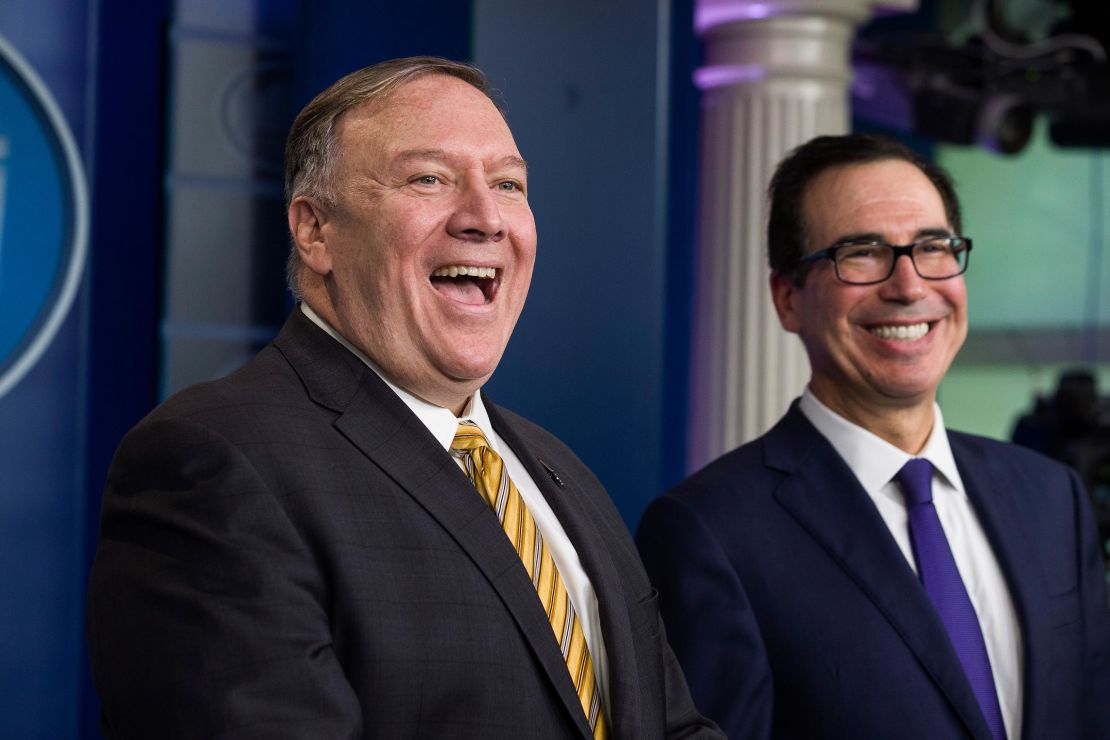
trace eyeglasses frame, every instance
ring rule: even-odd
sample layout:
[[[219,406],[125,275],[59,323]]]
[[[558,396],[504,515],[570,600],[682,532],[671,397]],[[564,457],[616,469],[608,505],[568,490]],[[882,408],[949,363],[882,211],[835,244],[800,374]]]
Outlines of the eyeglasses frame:
[[[828,259],[833,262],[834,272],[839,282],[850,285],[871,285],[878,284],[890,279],[897,266],[897,260],[902,256],[908,256],[916,274],[922,279],[936,281],[952,279],[965,273],[969,265],[970,252],[972,248],[972,238],[959,235],[948,234],[924,237],[906,245],[896,245],[878,240],[861,239],[840,241],[830,246],[812,253],[799,260],[797,270],[806,265],[816,264],[821,259]],[[893,256],[890,269],[886,276],[880,279],[864,282],[848,281],[841,276],[836,258],[836,254],[841,248],[868,244],[892,248]],[[917,266],[912,251],[923,243],[938,240],[958,240],[965,248],[967,255],[959,272],[943,277],[933,277],[922,275]]]

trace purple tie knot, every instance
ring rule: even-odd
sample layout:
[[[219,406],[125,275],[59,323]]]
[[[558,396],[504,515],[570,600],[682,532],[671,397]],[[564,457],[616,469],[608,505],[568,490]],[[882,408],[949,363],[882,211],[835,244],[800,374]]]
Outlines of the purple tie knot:
[[[896,478],[900,484],[908,508],[932,501],[932,479],[933,467],[928,460],[921,458],[915,458],[908,461],[897,474]]]

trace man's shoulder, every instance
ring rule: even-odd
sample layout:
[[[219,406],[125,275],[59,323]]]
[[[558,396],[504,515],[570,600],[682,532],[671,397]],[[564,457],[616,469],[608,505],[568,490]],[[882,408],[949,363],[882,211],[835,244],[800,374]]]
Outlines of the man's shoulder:
[[[756,475],[766,467],[765,460],[766,454],[767,434],[739,446],[723,454],[711,461],[691,475],[679,488],[688,485],[702,486],[716,484],[722,481],[735,480],[737,475]]]
[[[795,405],[771,428],[760,436],[721,455],[704,466],[676,487],[674,491],[690,491],[742,485],[748,488],[773,485],[782,479],[785,473],[805,461],[813,452],[815,445],[823,439]]]
[[[1047,519],[1068,511],[1085,497],[1083,485],[1075,471],[1070,467],[1039,452],[1011,443],[972,434],[949,430],[948,434],[954,456],[966,484],[978,481],[980,488],[1004,492],[1020,501],[1021,509],[1034,521],[1043,525]]]
[[[187,454],[189,450],[212,449],[213,444],[243,451],[303,444],[306,439],[325,439],[333,434],[332,425],[339,413],[313,399],[302,378],[277,347],[271,342],[241,367],[226,376],[188,386],[168,397],[135,425],[121,441],[118,453],[123,453],[174,457]]]
[[[272,344],[267,346],[235,371],[223,377],[194,384],[177,391],[156,407],[146,419],[153,420],[176,418],[216,418],[241,415],[245,410],[287,406],[298,398],[307,398],[299,379]]]
[[[670,489],[664,497],[680,502],[688,508],[702,512],[702,516],[736,522],[738,513],[746,512],[752,516],[739,518],[753,523],[771,502],[774,492],[789,474],[780,467],[768,464],[768,450],[776,445],[771,431],[757,438],[719,456]]]
[[[355,393],[367,371],[350,353],[312,324],[298,311],[294,311],[276,337],[239,368],[223,377],[190,385],[173,394],[152,411],[143,422],[189,419],[210,424],[237,423],[257,419],[258,415],[288,417],[319,406],[314,397],[334,406]]]
[[[1066,465],[1039,452],[1017,444],[976,434],[948,429],[947,433],[954,453],[965,461],[985,463],[989,461],[1000,462],[1010,468],[1024,470],[1040,470],[1057,473],[1067,473],[1070,469]]]

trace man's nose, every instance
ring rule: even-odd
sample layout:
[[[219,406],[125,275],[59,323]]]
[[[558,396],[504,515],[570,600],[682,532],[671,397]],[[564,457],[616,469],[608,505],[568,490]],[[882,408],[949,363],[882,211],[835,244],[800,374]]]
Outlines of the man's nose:
[[[926,291],[925,281],[917,272],[909,254],[897,256],[894,266],[894,270],[890,278],[882,284],[882,295],[889,300],[908,302],[916,301],[923,297]]]
[[[504,236],[502,218],[495,194],[484,180],[468,183],[460,193],[457,205],[448,223],[448,231],[457,238],[472,241],[498,241]]]

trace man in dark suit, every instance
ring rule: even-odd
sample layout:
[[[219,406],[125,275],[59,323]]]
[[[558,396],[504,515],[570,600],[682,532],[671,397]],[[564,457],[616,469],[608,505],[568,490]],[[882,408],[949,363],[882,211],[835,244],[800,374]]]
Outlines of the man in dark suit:
[[[291,287],[301,301],[274,342],[233,376],[187,390],[165,402],[125,437],[109,472],[89,599],[89,640],[105,733],[112,738],[350,738],[719,737],[719,730],[698,715],[662,631],[656,599],[625,526],[599,483],[568,448],[542,429],[483,398],[480,390],[501,357],[529,289],[536,243],[524,162],[479,70],[442,59],[412,58],[383,63],[346,76],[311,102],[293,124],[286,155]]]
[[[769,236],[773,301],[784,328],[801,336],[813,373],[804,395],[769,433],[720,458],[650,506],[637,532],[641,555],[660,593],[664,621],[699,708],[735,738],[1078,738],[1110,736],[1110,615],[1100,553],[1082,487],[1071,470],[1022,448],[946,430],[935,399],[938,386],[967,333],[965,271],[972,242],[962,236],[958,201],[947,175],[891,139],[857,135],[817,138],[794,151],[781,163],[772,182]]]

